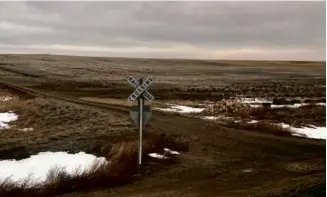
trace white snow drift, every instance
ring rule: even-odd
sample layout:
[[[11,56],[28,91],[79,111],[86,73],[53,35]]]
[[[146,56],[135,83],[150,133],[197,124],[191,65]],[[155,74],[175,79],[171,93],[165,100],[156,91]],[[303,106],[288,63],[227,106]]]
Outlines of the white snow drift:
[[[214,120],[219,119],[219,117],[213,116],[204,116],[203,119],[210,120]]]
[[[23,181],[28,178],[33,181],[33,184],[43,183],[46,180],[48,172],[52,169],[57,168],[65,170],[69,174],[73,174],[77,172],[83,172],[88,170],[95,164],[107,164],[107,160],[103,157],[99,158],[93,155],[82,152],[75,154],[69,154],[66,152],[42,152],[36,155],[33,155],[28,158],[20,160],[4,160],[0,161],[0,182],[6,179],[16,182]]]
[[[9,112],[0,113],[0,130],[3,129],[7,129],[11,127],[8,124],[9,122],[14,121],[18,119],[18,115],[13,112],[9,111]]]
[[[149,153],[148,156],[159,159],[167,159],[169,158],[165,156],[157,153]]]
[[[257,120],[252,120],[247,122],[249,124],[254,124],[260,122]]]
[[[282,107],[291,108],[298,108],[303,106],[307,106],[311,104],[309,103],[295,103],[297,104],[282,105],[271,105],[271,108],[284,108]],[[315,105],[320,106],[326,106],[326,103],[315,103]]]
[[[236,99],[240,102],[246,104],[250,104],[250,106],[255,108],[257,107],[261,107],[263,103],[269,103],[271,104],[271,108],[285,108],[283,107],[290,108],[298,108],[303,106],[307,106],[311,104],[309,103],[301,103],[289,104],[279,105],[273,104],[272,105],[273,101],[263,98],[239,98],[241,99]],[[326,103],[315,103],[315,105],[322,106],[326,106]]]
[[[168,159],[170,158],[166,156],[158,153],[150,153],[147,155],[153,158],[160,159]],[[164,148],[163,150],[168,153],[172,155],[179,155],[180,153],[176,151],[172,150],[168,148]]]
[[[180,153],[176,151],[174,151],[168,148],[164,148],[164,151],[169,153],[173,155],[179,155]]]
[[[3,97],[2,96],[1,101],[5,102],[9,101],[13,99],[12,97]]]
[[[293,127],[287,124],[282,123],[278,124],[284,128],[287,128],[291,131],[293,136],[297,136],[309,138],[316,139],[326,139],[326,127],[317,127],[313,125],[308,125],[308,127],[304,127],[300,128]]]
[[[22,129],[17,129],[24,132],[34,131],[34,128],[26,128]]]
[[[170,107],[168,108],[154,108],[157,110],[169,112],[173,112],[186,113],[199,113],[203,111],[205,109],[203,108],[196,108],[187,106],[179,105],[170,104]]]
[[[297,136],[302,137],[316,139],[326,139],[326,127],[317,127],[313,125],[309,125],[306,127],[296,128],[298,127],[293,127],[287,124],[283,123],[280,123],[276,125],[278,125],[284,128],[285,128],[289,129],[292,133],[293,136]],[[203,119],[212,120],[223,119],[220,117],[216,116],[204,116]],[[249,124],[254,124],[260,122],[257,120],[252,120],[250,121],[245,122]],[[235,123],[242,122],[242,120],[234,120]]]
[[[263,98],[242,98],[237,100],[240,102],[246,104],[258,104],[267,103],[271,103],[273,102]]]

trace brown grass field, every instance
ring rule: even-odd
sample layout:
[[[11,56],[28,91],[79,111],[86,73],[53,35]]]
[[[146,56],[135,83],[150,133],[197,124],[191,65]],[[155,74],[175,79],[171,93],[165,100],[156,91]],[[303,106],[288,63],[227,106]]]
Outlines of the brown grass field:
[[[317,106],[311,105],[299,108],[257,109],[248,112],[246,119],[263,120],[263,123],[249,125],[232,123],[222,124],[218,121],[203,120],[192,114],[187,115],[154,111],[146,131],[146,147],[144,168],[140,171],[140,175],[136,177],[136,128],[129,116],[130,104],[126,100],[133,90],[126,80],[128,76],[138,77],[150,75],[155,77],[155,84],[148,89],[155,97],[155,101],[149,103],[152,107],[165,106],[168,102],[196,106],[207,100],[214,102],[232,97],[262,97],[270,99],[278,98],[281,103],[285,103],[287,99],[325,102],[326,92],[325,62],[257,61],[142,59],[67,56],[37,55],[0,55],[0,99],[9,96],[15,98],[6,102],[0,102],[0,112],[12,110],[19,115],[18,120],[11,123],[11,128],[0,131],[0,160],[9,159],[22,159],[42,151],[67,151],[73,153],[81,151],[106,158],[116,164],[105,168],[96,169],[92,173],[69,177],[60,171],[54,171],[52,178],[44,185],[30,189],[10,182],[0,183],[0,196],[55,196],[59,197],[150,196],[220,196],[228,197],[242,196],[274,196],[282,197],[325,196],[326,152],[326,140],[316,140],[292,136],[288,131],[264,122],[284,122],[293,125],[314,124],[318,126],[325,125],[325,106]],[[182,152],[169,161],[163,162],[146,157],[146,153],[161,150],[166,147]],[[33,127],[33,131],[23,132],[19,129]]]

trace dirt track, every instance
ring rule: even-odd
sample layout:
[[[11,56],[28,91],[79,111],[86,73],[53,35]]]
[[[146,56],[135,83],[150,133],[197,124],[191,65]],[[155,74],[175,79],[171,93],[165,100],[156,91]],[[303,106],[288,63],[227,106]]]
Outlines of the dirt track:
[[[111,188],[104,190],[97,190],[90,193],[75,193],[63,195],[67,197],[88,196],[109,196],[113,195],[120,196],[291,196],[297,192],[313,186],[325,183],[325,141],[290,137],[280,137],[257,132],[252,132],[227,128],[213,122],[178,115],[159,112],[154,112],[153,117],[147,129],[150,132],[162,132],[171,135],[182,135],[190,142],[190,150],[180,156],[181,162],[171,167],[161,169],[154,173],[148,175],[138,182],[118,188]],[[10,82],[6,76],[7,83],[20,85],[23,89],[30,88],[30,93],[36,90],[44,92],[45,99],[53,98],[59,103],[70,103],[81,104],[83,110],[91,109],[104,110],[103,113],[112,114],[113,119],[123,119],[123,126],[116,126],[113,130],[125,127],[126,131],[133,127],[132,123],[127,123],[128,113],[128,108],[121,106],[98,104],[78,100],[79,96],[88,93],[87,89],[77,91],[73,94],[67,94],[75,91],[66,87],[75,86],[68,82],[65,89],[52,89],[42,83],[37,84],[32,78],[13,78]],[[80,149],[97,154],[102,153],[94,148],[88,148],[96,143],[103,143],[111,141],[112,136],[110,132],[101,132],[101,130],[94,130],[97,134],[90,132],[80,132],[74,133],[72,128],[65,138],[50,138],[55,131],[48,133],[49,136],[43,136],[43,141],[39,144],[32,140],[38,136],[31,136],[29,142],[21,145],[27,153],[31,153],[44,150],[58,150],[62,145],[66,149],[73,151]],[[325,95],[316,90],[311,95]],[[115,91],[106,93],[115,97]],[[15,155],[15,150],[11,149],[8,153]],[[23,86],[21,81],[30,82]],[[159,92],[161,88],[157,88],[153,93]],[[66,82],[61,80],[64,88]],[[35,96],[42,96],[37,92]],[[126,87],[126,92],[131,90]],[[96,96],[100,94],[93,92]]]

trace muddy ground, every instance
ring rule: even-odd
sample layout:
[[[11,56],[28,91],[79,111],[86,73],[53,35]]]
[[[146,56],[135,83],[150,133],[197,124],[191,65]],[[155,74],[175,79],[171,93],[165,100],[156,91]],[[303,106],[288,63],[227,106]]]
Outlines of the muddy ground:
[[[153,75],[157,82],[149,89],[158,101],[177,100],[209,100],[213,101],[231,97],[242,96],[272,98],[276,97],[325,99],[325,62],[288,62],[172,60],[80,57],[37,55],[0,55],[0,77],[1,81],[49,95],[30,97],[18,92],[14,93],[24,98],[14,103],[3,106],[2,111],[10,108],[20,115],[19,121],[13,122],[16,126],[5,132],[0,131],[0,159],[14,158],[19,159],[41,151],[67,151],[74,152],[83,151],[102,156],[108,151],[113,143],[123,137],[137,134],[128,114],[129,107],[115,103],[120,108],[106,107],[97,106],[86,103],[82,104],[73,103],[58,97],[79,101],[81,97],[125,99],[134,89],[124,80],[129,76]],[[147,132],[163,133],[173,136],[179,136],[189,143],[189,151],[179,155],[180,162],[171,166],[163,166],[132,184],[106,189],[96,189],[87,193],[83,192],[69,193],[64,197],[95,196],[265,196],[308,196],[316,192],[322,195],[325,191],[325,141],[286,136],[277,136],[258,131],[255,132],[240,128],[230,128],[212,121],[206,121],[190,116],[154,111],[152,120],[146,128]],[[21,132],[14,128],[33,127],[33,132]],[[283,115],[288,119],[293,119],[291,110]],[[326,121],[319,119],[311,118],[317,122]],[[310,117],[316,113],[310,109]]]

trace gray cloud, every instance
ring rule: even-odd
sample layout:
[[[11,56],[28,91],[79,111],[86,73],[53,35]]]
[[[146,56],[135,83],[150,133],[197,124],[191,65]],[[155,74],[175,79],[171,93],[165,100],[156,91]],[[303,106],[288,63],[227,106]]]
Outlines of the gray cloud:
[[[128,56],[200,58],[259,59],[293,59],[324,60],[325,56],[326,11],[324,2],[0,2],[0,52],[45,52],[50,53]]]

